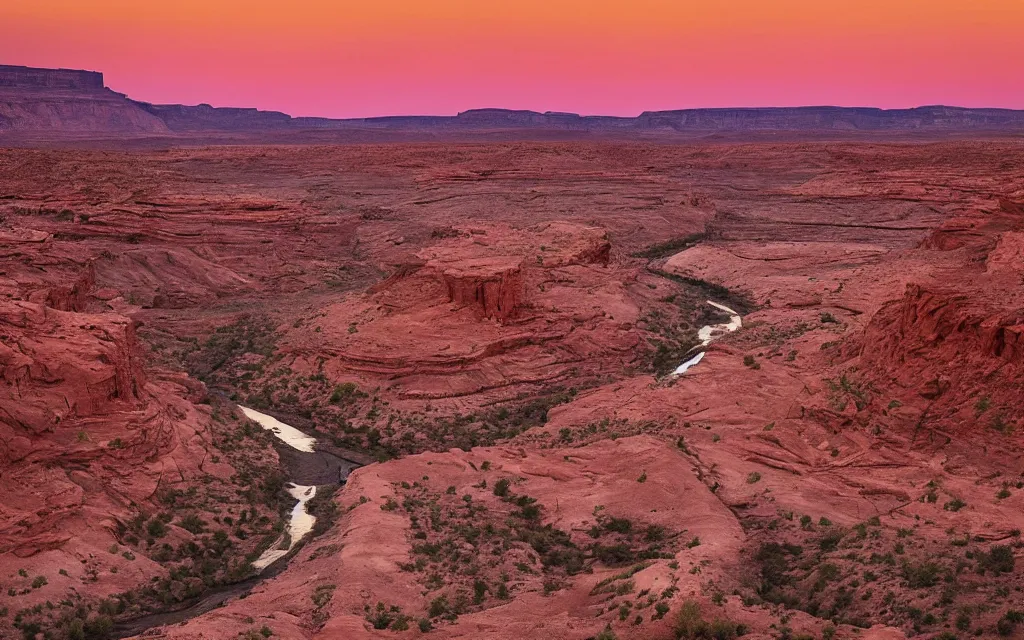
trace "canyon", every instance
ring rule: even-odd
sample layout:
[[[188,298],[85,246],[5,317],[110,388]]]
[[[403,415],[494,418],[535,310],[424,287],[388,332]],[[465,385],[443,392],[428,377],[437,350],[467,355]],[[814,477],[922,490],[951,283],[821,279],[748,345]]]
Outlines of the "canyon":
[[[55,126],[0,108],[11,140],[38,126],[46,135],[0,148],[0,516],[0,638],[326,639],[331,638],[860,638],[1023,637],[1024,440],[1024,142],[1017,133],[971,133],[974,127],[1003,126],[1017,115],[929,108],[908,114],[855,110],[644,114],[626,127],[780,127],[785,139],[552,139],[522,135],[538,114],[461,114],[481,130],[509,120],[494,139],[328,144],[322,138],[276,137],[298,124],[270,114],[263,138],[248,112],[139,105],[104,88],[94,74],[11,74],[0,67],[0,95],[44,96],[65,124]],[[909,129],[912,115],[930,139],[821,139],[799,125]],[[243,130],[230,144],[206,145],[207,133]],[[136,134],[162,136],[160,148],[131,145]],[[80,107],[86,93],[123,111]],[[543,115],[570,124],[576,115]]]

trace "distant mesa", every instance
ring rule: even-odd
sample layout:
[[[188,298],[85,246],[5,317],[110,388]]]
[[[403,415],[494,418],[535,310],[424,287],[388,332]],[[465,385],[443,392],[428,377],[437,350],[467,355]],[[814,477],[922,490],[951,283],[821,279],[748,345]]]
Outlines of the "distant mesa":
[[[585,116],[573,113],[486,108],[463,111],[454,116],[397,116],[345,119],[294,117],[284,113],[250,108],[151,104],[132,100],[105,87],[102,72],[0,65],[0,134],[21,133],[30,137],[93,136],[187,136],[197,134],[247,134],[289,140],[412,140],[481,136],[581,138],[592,137],[698,137],[721,132],[745,133],[768,132],[950,132],[963,131],[1024,132],[1024,110],[929,106],[905,109],[827,106],[750,108],[714,108],[643,112],[637,117]]]
[[[62,69],[45,69],[0,65],[0,135],[10,132],[32,132],[54,136],[164,134],[170,132],[164,121],[140,109],[123,95],[105,88],[102,74],[97,72]]]
[[[91,71],[61,69],[46,69],[4,65],[0,65],[0,87],[6,87],[48,89],[100,90],[104,88],[103,73]]]

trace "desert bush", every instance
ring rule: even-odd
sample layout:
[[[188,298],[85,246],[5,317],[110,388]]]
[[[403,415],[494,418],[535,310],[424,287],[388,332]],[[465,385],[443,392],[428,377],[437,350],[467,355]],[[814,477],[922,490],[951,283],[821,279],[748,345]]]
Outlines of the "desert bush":
[[[730,640],[744,634],[746,630],[744,626],[723,618],[717,618],[710,622],[704,619],[698,604],[691,600],[687,600],[682,605],[673,625],[674,634],[677,639],[684,640]]]
[[[966,502],[959,498],[955,498],[952,500],[947,502],[943,505],[943,509],[947,511],[956,512],[960,510],[966,506]]]
[[[1001,573],[1009,573],[1013,571],[1015,563],[1015,559],[1013,551],[1011,547],[1007,545],[995,545],[987,552],[979,552],[977,555],[978,568],[980,572],[990,571],[998,576]]]
[[[705,237],[701,232],[683,237],[673,239],[652,245],[642,250],[633,253],[632,257],[654,259],[666,257],[682,251],[700,242]]]
[[[933,562],[928,561],[917,564],[906,562],[902,565],[902,575],[911,588],[929,588],[934,586],[938,583],[940,570],[939,566]]]
[[[508,478],[500,478],[495,484],[493,490],[494,495],[500,497],[504,497],[508,496],[509,490],[511,482]]]
[[[626,518],[616,518],[612,517],[605,521],[603,526],[606,530],[618,533],[626,534],[631,532],[632,528],[632,522]]]
[[[197,514],[192,513],[185,516],[179,521],[178,525],[193,534],[200,534],[204,532],[206,524]]]

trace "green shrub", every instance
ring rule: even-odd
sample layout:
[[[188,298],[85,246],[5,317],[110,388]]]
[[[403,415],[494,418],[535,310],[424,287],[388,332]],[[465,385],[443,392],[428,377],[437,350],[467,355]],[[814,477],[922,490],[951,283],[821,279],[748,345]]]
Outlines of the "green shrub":
[[[206,523],[201,517],[193,513],[185,516],[179,521],[178,525],[189,532],[197,535],[202,533],[205,531]]]
[[[1012,609],[1009,609],[997,623],[997,632],[1003,636],[1008,636],[1013,634],[1018,623],[1024,622],[1024,612]]]
[[[746,627],[723,618],[717,618],[710,623],[704,620],[698,604],[691,600],[687,600],[682,605],[676,617],[673,627],[675,638],[682,640],[731,640],[746,633]]]
[[[113,630],[114,625],[111,617],[107,615],[99,615],[86,621],[83,628],[85,637],[90,639],[95,638],[107,638]]]
[[[606,626],[598,635],[594,637],[594,640],[617,640],[617,636],[611,628],[610,625],[606,625]]]
[[[610,518],[603,524],[606,530],[618,533],[627,534],[631,532],[632,528],[632,523],[629,519],[623,518]]]
[[[502,478],[495,482],[493,490],[494,495],[500,497],[506,497],[509,493],[509,488],[512,482],[507,478]]]
[[[911,588],[929,588],[935,586],[938,582],[940,569],[938,565],[933,562],[927,561],[919,564],[904,563],[902,567],[902,573]]]
[[[947,511],[956,512],[960,510],[966,506],[966,502],[959,498],[955,498],[952,500],[947,502],[943,505],[943,509]]]
[[[682,251],[701,241],[704,237],[704,233],[697,233],[655,244],[644,249],[633,253],[632,257],[654,259],[666,257]]]
[[[428,615],[432,618],[441,616],[449,612],[449,604],[446,596],[441,595],[431,601],[429,608]]]
[[[335,387],[329,401],[333,404],[337,404],[355,395],[357,391],[357,386],[353,383],[344,383]]]
[[[845,537],[846,531],[840,528],[835,528],[826,532],[819,541],[819,548],[823,551],[830,551],[836,549],[843,538]]]
[[[1013,571],[1015,563],[1014,553],[1011,547],[1007,545],[995,545],[987,552],[980,552],[977,557],[978,561],[978,566],[980,571],[991,571],[997,576],[1001,573],[1009,573]]]

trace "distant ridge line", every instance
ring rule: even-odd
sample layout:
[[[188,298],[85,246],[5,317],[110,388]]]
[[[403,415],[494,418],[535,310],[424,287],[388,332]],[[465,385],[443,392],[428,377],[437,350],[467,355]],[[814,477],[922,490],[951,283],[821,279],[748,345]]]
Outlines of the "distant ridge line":
[[[130,99],[105,87],[101,72],[0,65],[0,133],[148,135],[211,133],[297,133],[303,131],[336,131],[359,135],[385,131],[389,140],[407,133],[413,136],[444,136],[464,132],[475,135],[498,132],[566,132],[570,135],[645,135],[729,132],[934,132],[985,131],[1024,133],[1024,110],[933,105],[899,109],[871,107],[813,106],[781,107],[724,107],[645,111],[636,116],[579,115],[575,113],[494,108],[470,109],[454,115],[400,115],[357,118],[294,117],[285,113],[251,108],[149,103]]]

